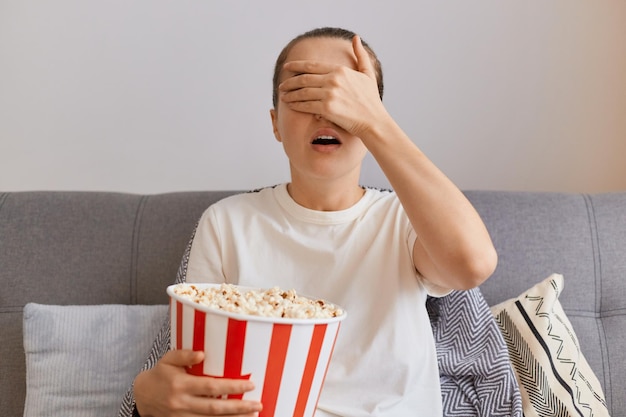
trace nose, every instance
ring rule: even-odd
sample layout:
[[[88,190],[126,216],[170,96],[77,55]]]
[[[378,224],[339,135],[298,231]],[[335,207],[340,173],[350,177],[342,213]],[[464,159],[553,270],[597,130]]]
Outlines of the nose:
[[[322,116],[319,114],[315,114],[316,121],[317,119],[318,121],[322,119]]]

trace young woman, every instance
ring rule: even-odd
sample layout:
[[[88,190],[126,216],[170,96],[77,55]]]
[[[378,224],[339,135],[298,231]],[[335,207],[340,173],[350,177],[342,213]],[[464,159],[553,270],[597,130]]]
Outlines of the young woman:
[[[389,114],[382,103],[382,69],[372,49],[351,31],[335,28],[320,28],[298,36],[287,45],[277,60],[274,79],[274,107],[270,112],[275,138],[282,144],[290,163],[291,182],[222,200],[207,209],[200,220],[191,249],[187,271],[187,282],[226,282],[257,287],[279,286],[333,301],[348,310],[349,318],[343,323],[319,402],[316,416],[365,416],[442,415],[435,347],[425,305],[426,295],[441,296],[454,289],[463,290],[478,286],[493,273],[498,259],[489,235],[478,214],[457,187],[419,150]],[[138,375],[133,385],[137,411],[143,416],[255,415],[263,405],[252,401],[215,399],[211,397],[249,391],[255,382],[191,376],[183,368],[202,361],[204,353],[181,350],[166,353],[153,368]],[[362,161],[369,150],[392,185],[393,192],[360,187],[359,183]]]

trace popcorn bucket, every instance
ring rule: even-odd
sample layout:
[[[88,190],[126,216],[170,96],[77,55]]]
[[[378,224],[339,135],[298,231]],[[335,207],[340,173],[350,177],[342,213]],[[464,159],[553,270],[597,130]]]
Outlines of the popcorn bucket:
[[[184,349],[201,350],[205,352],[204,361],[189,368],[188,372],[194,375],[236,379],[251,379],[256,386],[253,391],[227,397],[260,401],[264,405],[259,417],[287,416],[310,417],[314,415],[341,322],[346,316],[345,312],[338,317],[317,319],[299,319],[267,317],[233,313],[199,304],[174,292],[175,284],[166,288],[170,299],[171,349]],[[199,289],[219,287],[219,284],[192,284]],[[243,291],[253,288],[237,287]]]

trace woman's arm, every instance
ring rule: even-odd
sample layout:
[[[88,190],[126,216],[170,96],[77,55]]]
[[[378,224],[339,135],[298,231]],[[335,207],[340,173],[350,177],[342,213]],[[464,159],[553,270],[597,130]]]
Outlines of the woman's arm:
[[[493,273],[497,262],[497,255],[487,230],[477,212],[459,189],[428,159],[392,120],[379,124],[369,132],[367,138],[362,139],[382,169],[399,198],[418,236],[413,251],[413,258],[415,266],[424,277],[436,285],[453,289],[468,289],[479,285]]]
[[[413,252],[414,266],[430,282],[441,287],[452,289],[468,289],[479,285],[493,273],[497,262],[497,255],[487,230],[476,210],[457,187],[439,170],[409,138],[385,109],[379,96],[373,65],[359,38],[355,36],[352,45],[356,60],[356,70],[325,63],[306,61],[286,62],[284,69],[306,76],[289,78],[280,85],[281,97],[293,110],[322,115],[326,119],[361,139],[378,163],[398,196],[418,237]],[[312,88],[306,88],[309,79]],[[306,74],[316,74],[307,78]]]

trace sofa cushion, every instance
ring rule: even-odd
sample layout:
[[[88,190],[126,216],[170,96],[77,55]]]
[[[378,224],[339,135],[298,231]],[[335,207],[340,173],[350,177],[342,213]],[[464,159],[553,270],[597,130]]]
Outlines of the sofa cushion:
[[[141,368],[149,352],[154,339],[167,316],[167,306],[124,305],[59,306],[30,303],[24,307],[24,344],[26,356],[27,387],[24,416],[92,416],[116,415],[125,391]],[[94,362],[98,364],[97,372],[92,371]]]
[[[518,297],[493,306],[492,310],[500,327],[509,350],[509,355],[515,371],[522,395],[524,415],[528,417],[551,415],[592,415],[597,417],[609,415],[601,385],[586,360],[580,348],[576,334],[558,299],[564,285],[563,275],[553,274],[523,293]]]

